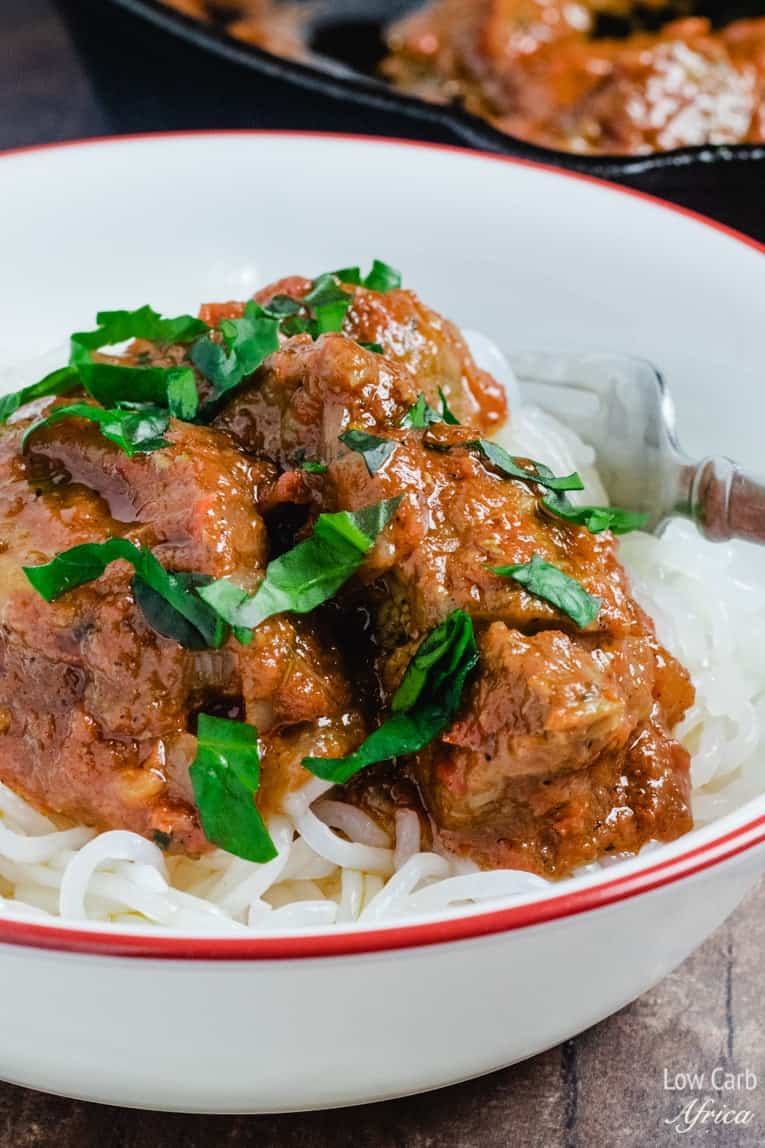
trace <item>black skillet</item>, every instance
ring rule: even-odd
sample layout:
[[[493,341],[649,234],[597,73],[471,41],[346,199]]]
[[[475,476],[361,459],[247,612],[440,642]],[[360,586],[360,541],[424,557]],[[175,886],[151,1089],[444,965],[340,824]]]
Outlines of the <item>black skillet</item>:
[[[393,89],[375,76],[375,67],[384,52],[381,30],[385,23],[413,7],[412,0],[314,0],[308,22],[309,43],[318,58],[310,63],[282,59],[230,37],[221,25],[205,24],[184,16],[156,0],[57,0],[110,114],[112,128],[118,131],[212,127],[304,128],[393,135],[467,145],[487,151],[526,158],[609,179],[656,194],[714,216],[765,239],[765,146],[752,145],[691,148],[644,157],[587,157],[536,147],[504,134],[458,107],[433,105]],[[703,0],[694,7],[720,23],[742,16],[765,15],[765,0],[728,3],[723,0]],[[602,31],[617,34],[624,29],[610,23]]]

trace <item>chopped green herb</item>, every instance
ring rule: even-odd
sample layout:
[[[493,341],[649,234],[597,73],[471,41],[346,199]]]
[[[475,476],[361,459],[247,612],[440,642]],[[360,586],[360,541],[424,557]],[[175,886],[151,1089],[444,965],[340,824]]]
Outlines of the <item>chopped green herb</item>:
[[[341,331],[346,314],[353,301],[353,295],[340,287],[333,273],[325,273],[314,280],[311,291],[304,297],[304,303],[311,311],[314,320],[310,329],[314,338],[321,334]]]
[[[164,344],[189,342],[209,329],[207,323],[188,315],[163,319],[148,305],[133,311],[99,312],[96,317],[98,330],[72,334],[70,366],[76,368],[81,383],[89,394],[105,407],[115,406],[122,401],[150,403],[165,407],[171,406],[174,414],[192,409],[196,414],[196,385],[191,368],[182,366],[164,367],[95,362],[92,356],[93,351],[136,338]]]
[[[321,334],[341,332],[346,314],[351,302],[350,298],[346,296],[346,300],[332,300],[313,307],[315,319],[311,328],[311,332],[314,338]]]
[[[168,374],[167,385],[167,403],[170,413],[179,420],[191,421],[196,417],[199,407],[199,399],[196,380],[192,370],[188,369],[182,369]]]
[[[137,338],[164,345],[190,342],[208,330],[208,323],[187,314],[172,318],[163,318],[147,304],[133,311],[126,310],[104,311],[97,313],[96,320],[99,331],[88,333],[88,340],[98,338],[98,342],[92,341],[92,348],[117,344],[124,341]]]
[[[60,554],[47,564],[22,568],[30,583],[46,601],[51,602],[62,594],[99,578],[111,563],[123,559],[134,567],[133,591],[141,608],[149,601],[150,605],[146,620],[153,625],[159,617],[157,604],[147,590],[164,601],[167,609],[156,629],[161,633],[193,649],[219,648],[228,634],[216,612],[197,596],[196,588],[204,577],[175,574],[165,570],[149,550],[138,548],[127,539],[113,538],[104,542],[82,544]]]
[[[450,410],[446,397],[442,389],[439,386],[439,395],[441,402],[441,421],[448,425],[460,425],[459,421]]]
[[[195,365],[214,386],[213,403],[257,370],[266,357],[278,349],[279,320],[269,315],[255,302],[251,301],[246,304],[244,317],[240,319],[225,319],[221,321],[219,329],[223,339],[223,345],[208,336],[200,339],[192,346],[191,358]]]
[[[493,573],[503,577],[511,577],[531,593],[550,603],[567,615],[581,628],[586,628],[597,618],[602,603],[600,599],[589,594],[579,582],[566,574],[557,567],[544,561],[536,553],[529,564],[490,567]]]
[[[553,491],[583,490],[584,485],[580,476],[575,472],[568,476],[556,477],[550,469],[540,463],[531,462],[532,470],[524,467],[498,444],[489,440],[481,439],[463,445],[477,449],[496,467],[509,477],[535,483]]]
[[[584,526],[592,533],[596,534],[608,529],[618,535],[644,529],[649,521],[649,515],[645,513],[635,512],[612,506],[575,506],[562,494],[551,494],[543,500],[543,506],[554,515],[573,524]]]
[[[443,421],[441,415],[428,404],[424,394],[420,393],[416,401],[402,419],[400,424],[401,428],[424,429],[429,425]]]
[[[192,387],[196,389],[193,371],[187,367],[162,368],[158,367],[136,367],[87,361],[73,353],[78,369],[81,383],[90,396],[107,408],[123,401],[169,406],[171,394],[190,393]]]
[[[253,862],[265,862],[276,856],[277,852],[255,803],[255,797],[260,784],[260,761],[257,730],[251,725],[201,713],[198,719],[196,756],[189,772],[203,830],[209,841],[232,854]]]
[[[351,285],[358,286],[362,285],[362,278],[360,269],[357,265],[353,267],[342,268],[330,273],[336,278],[342,282]]]
[[[363,286],[373,291],[384,292],[401,287],[402,281],[401,272],[379,260],[375,259],[371,270],[363,281]]]
[[[351,449],[360,454],[363,458],[370,476],[374,475],[392,455],[398,445],[396,441],[381,437],[361,431],[352,429],[341,434],[338,439]]]
[[[312,535],[269,564],[263,581],[255,594],[250,595],[227,579],[222,579],[199,590],[201,597],[227,622],[236,627],[253,629],[266,619],[282,612],[308,613],[330,597],[358,570],[378,535],[392,518],[401,501],[400,496],[352,513],[343,511],[318,516]]]
[[[306,314],[299,314],[285,317],[281,322],[280,326],[280,330],[284,335],[289,337],[306,333],[310,334],[313,339],[317,338],[319,333],[313,319],[309,318]]]
[[[322,779],[342,785],[362,769],[374,763],[418,752],[449,725],[458,711],[466,679],[479,660],[472,620],[462,610],[456,610],[424,639],[410,663],[402,681],[392,700],[392,715],[349,756],[340,759],[307,757],[303,759],[303,766]]]
[[[338,273],[330,272],[321,275],[314,280],[310,290],[303,299],[297,300],[285,295],[277,295],[261,309],[263,314],[278,321],[280,331],[288,337],[308,332],[314,340],[322,334],[341,331],[346,313],[353,301],[353,295],[340,287]]]
[[[131,587],[135,600],[149,625],[158,633],[177,642],[188,649],[197,650],[220,647],[229,630],[193,591],[212,582],[211,576],[195,573],[176,573],[169,575],[171,591],[185,591],[187,596],[183,599],[186,615],[177,609],[178,599],[173,592],[172,600],[166,598],[167,586],[158,589],[137,575],[132,580]],[[186,616],[191,611],[195,621]]]
[[[28,448],[30,438],[43,427],[73,417],[82,418],[97,424],[103,437],[116,444],[129,456],[139,453],[149,453],[167,446],[168,442],[162,437],[168,428],[170,413],[157,407],[147,406],[134,409],[115,409],[109,410],[83,403],[60,406],[33,423],[24,433],[21,440],[22,453]]]
[[[400,284],[400,274],[380,261],[375,260],[371,272],[362,279],[360,267],[349,267],[323,273],[313,280],[309,291],[300,301],[285,295],[277,295],[261,309],[264,314],[279,321],[281,332],[288,337],[308,332],[314,340],[323,334],[341,332],[347,312],[353,303],[353,293],[343,289],[342,284],[350,286],[366,286],[382,292]],[[366,348],[382,354],[384,349],[379,343],[360,343]]]
[[[380,355],[384,355],[384,348],[381,344],[374,342],[368,342],[360,341],[358,345],[365,349]]]
[[[262,304],[262,308],[265,314],[271,317],[280,319],[294,315],[299,314],[302,309],[302,303],[298,300],[286,294],[277,294],[269,302]]]
[[[54,371],[36,383],[9,394],[0,397],[0,425],[4,424],[18,409],[40,398],[52,396],[59,396],[67,393],[80,385],[79,374],[75,368],[68,366]]]
[[[400,272],[380,260],[374,259],[371,271],[363,278],[359,266],[340,269],[329,274],[344,283],[356,286],[363,286],[368,289],[383,292],[392,289],[401,287],[402,278]]]

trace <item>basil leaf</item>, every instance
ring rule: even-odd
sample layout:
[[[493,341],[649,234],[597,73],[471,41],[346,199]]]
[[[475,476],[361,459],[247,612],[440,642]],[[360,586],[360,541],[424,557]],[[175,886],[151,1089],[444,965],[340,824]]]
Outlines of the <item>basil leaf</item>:
[[[340,287],[333,273],[325,273],[314,280],[311,290],[304,298],[304,304],[313,312],[313,321],[311,332],[314,338],[323,333],[341,331],[346,313],[353,301],[353,295]]]
[[[302,309],[302,302],[286,294],[277,294],[269,302],[261,305],[264,313],[270,317],[282,319],[288,316],[299,314]]]
[[[208,330],[208,323],[189,315],[183,315],[173,318],[163,318],[148,305],[133,311],[121,310],[99,312],[96,317],[97,324],[105,336],[95,346],[111,345],[137,338],[160,344],[172,344],[189,342]]]
[[[505,577],[511,577],[533,594],[552,604],[568,616],[581,628],[586,628],[597,618],[602,604],[601,599],[590,595],[578,581],[572,578],[555,566],[544,561],[536,553],[529,564],[490,567],[493,573]]]
[[[76,336],[72,336],[72,362],[78,369],[80,381],[87,393],[104,407],[109,407],[121,402],[147,403],[167,407],[170,401],[170,394],[189,393],[192,387],[196,393],[196,384],[192,370],[187,367],[175,367],[171,368],[122,366],[118,364],[93,362],[88,352],[77,346]]]
[[[368,350],[380,355],[384,355],[384,348],[380,343],[359,341],[358,345],[364,349]]]
[[[284,335],[289,337],[305,333],[309,333],[315,339],[318,334],[314,321],[305,315],[298,314],[288,316],[281,321],[280,330]]]
[[[99,578],[113,561],[124,559],[133,566],[136,578],[147,586],[199,633],[192,648],[218,648],[224,642],[227,632],[216,613],[185,584],[183,576],[166,571],[149,550],[138,548],[127,539],[113,538],[101,543],[88,543],[77,546],[60,554],[47,564],[23,568],[25,574],[31,584],[46,601],[51,602],[62,594]],[[178,624],[175,631],[167,636],[175,637],[183,628]]]
[[[372,269],[366,277],[362,278],[359,267],[347,267],[321,274],[312,281],[311,287],[301,301],[284,295],[275,296],[263,309],[263,313],[278,319],[281,332],[288,337],[308,332],[314,340],[324,333],[337,333],[342,331],[347,312],[353,303],[353,293],[344,290],[341,284],[352,286],[364,286],[381,292],[400,285],[401,278],[399,273],[380,261],[375,260]],[[377,343],[360,343],[366,348],[383,354],[383,347]],[[194,359],[200,369],[205,369]]]
[[[393,713],[407,712],[413,708],[426,690],[429,697],[441,694],[446,689],[449,706],[456,709],[459,702],[464,678],[477,661],[477,656],[472,619],[462,610],[455,610],[423,640],[411,661],[392,700]]]
[[[255,302],[251,301],[246,304],[244,317],[240,319],[224,319],[220,324],[220,331],[224,338],[228,350],[235,356],[238,367],[246,375],[253,373],[266,357],[278,349],[278,326],[272,318],[264,314],[263,310]]]
[[[369,273],[363,278],[359,266],[344,268],[328,273],[324,276],[320,276],[318,281],[327,278],[335,278],[344,283],[355,286],[363,286],[368,289],[383,292],[401,286],[402,278],[400,272],[380,260],[375,259]]]
[[[524,468],[498,444],[489,440],[482,439],[464,444],[465,446],[477,449],[498,469],[510,477],[537,484],[554,491],[582,490],[584,485],[580,476],[575,472],[569,476],[557,477],[543,464],[532,462],[533,470]]]
[[[214,385],[213,401],[234,388],[257,369],[267,356],[278,350],[279,344],[278,334],[279,320],[266,314],[258,304],[251,301],[246,304],[244,317],[240,319],[223,319],[219,329],[224,341],[223,345],[208,336],[195,341],[191,353],[191,360],[201,373]]]
[[[167,403],[170,413],[179,420],[190,421],[196,417],[199,407],[199,398],[196,379],[192,370],[182,368],[174,371],[170,371],[167,377]]]
[[[363,280],[363,286],[368,289],[383,292],[401,287],[402,281],[401,272],[379,260],[375,259],[371,270]]]
[[[477,663],[478,655],[472,620],[462,610],[456,610],[424,639],[411,661],[392,702],[392,715],[366,739],[354,753],[340,759],[308,757],[303,759],[304,767],[322,779],[342,785],[363,768],[381,761],[418,752],[451,723],[459,708],[466,679]]]
[[[355,513],[343,512],[319,515],[311,536],[269,564],[263,581],[255,594],[251,595],[227,579],[221,579],[199,590],[200,596],[230,625],[252,629],[271,616],[284,612],[307,613],[331,597],[359,568],[377,536],[392,518],[403,496],[399,496]]]
[[[342,282],[351,285],[359,286],[363,283],[360,268],[357,266],[337,270],[331,273],[336,278]]]
[[[247,724],[200,713],[198,720],[196,757],[189,770],[190,777],[203,831],[209,841],[232,854],[253,862],[266,862],[278,854],[254,801],[260,782],[260,761],[257,729]]]
[[[228,628],[209,608],[205,611],[205,605],[192,594],[188,595],[194,606],[196,624],[185,616],[160,592],[137,575],[132,580],[131,587],[134,597],[146,620],[153,629],[163,636],[174,640],[187,649],[200,650],[220,647],[227,636]],[[169,575],[171,583],[187,592],[212,582],[211,576],[193,573],[176,573]],[[204,608],[196,614],[196,601]]]
[[[36,383],[9,394],[0,397],[0,425],[4,424],[19,408],[42,397],[57,396],[67,393],[80,385],[79,373],[70,366],[57,369]]]
[[[311,288],[303,298],[304,305],[311,307],[316,304],[320,305],[325,302],[352,300],[352,295],[342,290],[337,281],[338,277],[333,272],[325,272],[316,277],[312,282]]]
[[[373,476],[391,456],[399,444],[395,440],[391,440],[361,431],[352,429],[340,435],[338,439],[352,450],[362,455],[369,474]]]
[[[400,424],[401,428],[424,429],[429,425],[443,421],[441,415],[429,406],[423,393],[420,393],[416,401],[404,416]]]
[[[556,516],[574,524],[586,527],[591,533],[596,534],[608,529],[618,535],[645,529],[649,520],[649,514],[636,512],[612,506],[573,506],[565,495],[553,494],[543,499],[543,506]]]
[[[315,533],[335,532],[342,533],[357,545],[365,545],[366,552],[370,549],[377,537],[393,518],[404,497],[404,494],[373,504],[355,512],[341,512],[334,514],[320,515],[315,528]]]
[[[133,311],[106,311],[97,313],[98,330],[72,334],[70,363],[78,372],[80,380],[88,393],[106,408],[121,401],[144,402],[165,406],[172,404],[173,414],[191,408],[196,413],[196,385],[191,368],[181,366],[169,367],[130,365],[95,362],[91,354],[95,350],[136,338],[163,344],[188,342],[210,329],[206,323],[189,315],[163,319],[148,305]]]
[[[439,387],[438,391],[441,402],[441,421],[448,425],[461,425],[450,409],[445,395],[441,387]]]
[[[341,332],[347,311],[352,301],[347,294],[345,300],[335,300],[328,302],[314,305],[313,309],[315,317],[312,332],[314,338],[325,333],[336,333]]]
[[[371,765],[394,758],[410,755],[418,752],[432,741],[451,719],[438,704],[424,705],[412,713],[400,713],[387,718],[381,726],[370,734],[356,751],[343,758],[327,758],[307,757],[302,760],[303,767],[316,776],[338,785],[344,784],[357,773]]]
[[[149,453],[169,445],[163,436],[169,425],[169,413],[156,407],[105,410],[88,404],[79,403],[59,407],[33,423],[23,434],[20,445],[23,453],[28,447],[30,437],[43,427],[73,417],[82,418],[97,424],[102,436],[116,444],[130,457],[137,453]]]

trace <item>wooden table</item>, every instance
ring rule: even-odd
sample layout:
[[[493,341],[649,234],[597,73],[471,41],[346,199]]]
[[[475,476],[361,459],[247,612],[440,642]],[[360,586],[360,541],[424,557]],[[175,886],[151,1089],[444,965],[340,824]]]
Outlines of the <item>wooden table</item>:
[[[466,1084],[419,1097],[345,1111],[276,1117],[190,1117],[133,1112],[73,1102],[0,1084],[0,1148],[233,1148],[251,1144],[263,1148],[536,1148],[641,1148],[684,1142],[668,1123],[696,1093],[667,1091],[664,1073],[710,1072],[717,1066],[742,1073],[749,1068],[762,1082],[754,1092],[709,1093],[718,1108],[750,1109],[755,1115],[749,1127],[708,1126],[685,1133],[688,1144],[703,1142],[706,1148],[758,1148],[765,1143],[765,1039],[762,998],[765,943],[765,886],[760,887],[717,934],[675,973],[633,1005],[578,1038],[531,1061]],[[47,0],[0,0],[0,148],[110,132],[110,118],[98,101],[59,20]],[[13,986],[0,986],[0,1021],[2,1025],[2,994]],[[164,127],[147,116],[146,129]]]

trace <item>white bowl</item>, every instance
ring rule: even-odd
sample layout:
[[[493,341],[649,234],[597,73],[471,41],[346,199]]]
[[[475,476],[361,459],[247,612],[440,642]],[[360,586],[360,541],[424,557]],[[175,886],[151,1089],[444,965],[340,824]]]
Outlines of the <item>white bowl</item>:
[[[204,300],[240,297],[275,276],[383,258],[405,270],[406,280],[437,308],[508,345],[622,350],[646,356],[664,368],[676,395],[683,441],[693,452],[724,451],[755,467],[760,461],[765,392],[762,387],[763,249],[733,232],[647,198],[546,168],[434,146],[303,135],[221,133],[140,138],[43,148],[7,155],[0,161],[0,364],[38,354],[88,323],[97,309],[152,304],[168,313]],[[195,1111],[264,1112],[357,1103],[431,1088],[507,1065],[570,1037],[635,998],[674,968],[732,911],[765,867],[765,798],[760,797],[723,819],[653,853],[509,905],[373,929],[325,930],[281,937],[218,939],[0,920],[0,1077],[34,1087],[116,1104]]]

